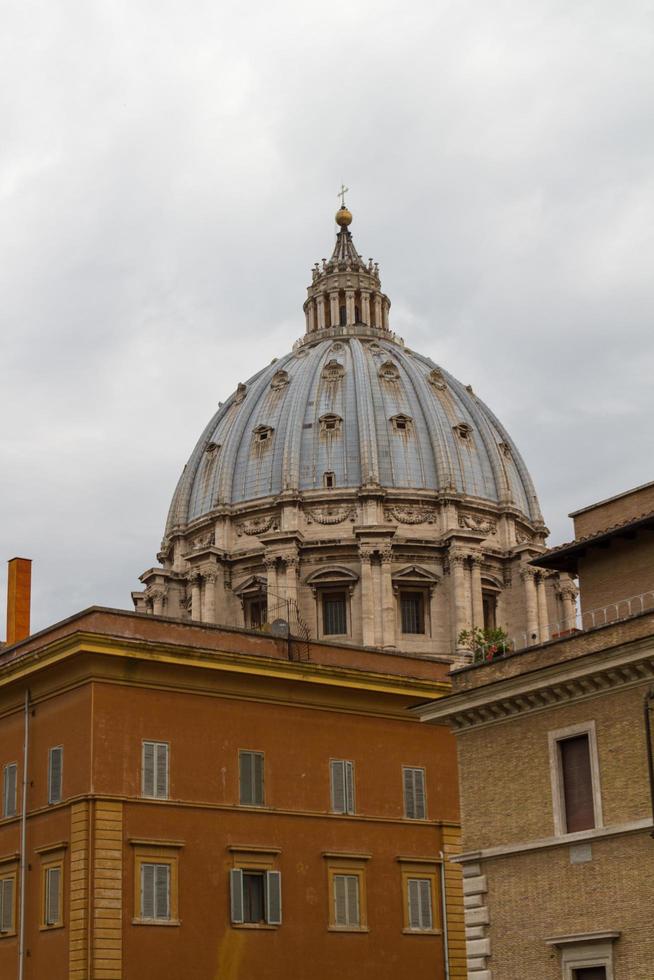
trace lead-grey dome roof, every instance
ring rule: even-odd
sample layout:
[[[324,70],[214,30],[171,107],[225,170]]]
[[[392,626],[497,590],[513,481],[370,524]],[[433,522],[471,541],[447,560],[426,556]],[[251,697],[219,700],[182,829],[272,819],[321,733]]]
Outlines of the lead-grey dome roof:
[[[542,520],[532,480],[510,436],[489,408],[469,389],[425,357],[407,349],[391,339],[347,336],[306,342],[256,374],[220,407],[202,434],[179,481],[169,513],[167,532],[196,520],[220,505],[250,502],[289,490],[309,491],[324,488],[332,479],[335,488],[357,488],[371,483],[395,490],[457,491],[467,496],[515,507],[533,522]]]

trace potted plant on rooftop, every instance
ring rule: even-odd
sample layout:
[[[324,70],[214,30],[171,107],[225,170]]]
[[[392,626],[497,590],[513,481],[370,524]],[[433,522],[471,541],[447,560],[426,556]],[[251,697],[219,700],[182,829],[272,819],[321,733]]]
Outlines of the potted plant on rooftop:
[[[476,627],[470,630],[462,630],[458,637],[458,645],[471,650],[473,663],[491,662],[505,655],[512,648],[507,633],[500,627],[489,629]]]

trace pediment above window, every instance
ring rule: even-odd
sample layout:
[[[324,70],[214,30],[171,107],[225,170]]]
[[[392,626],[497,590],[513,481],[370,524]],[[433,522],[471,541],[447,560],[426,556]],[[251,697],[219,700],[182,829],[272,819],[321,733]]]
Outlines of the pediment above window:
[[[440,580],[439,576],[432,572],[418,565],[409,565],[396,572],[392,576],[393,591],[397,592],[401,588],[428,588],[431,593]]]
[[[234,594],[240,597],[245,597],[266,592],[267,588],[267,581],[264,576],[256,575],[251,575],[233,589]]]
[[[306,584],[311,588],[314,593],[319,589],[328,588],[339,588],[347,589],[351,592],[358,581],[359,577],[355,572],[344,566],[333,565],[312,573],[305,580]]]

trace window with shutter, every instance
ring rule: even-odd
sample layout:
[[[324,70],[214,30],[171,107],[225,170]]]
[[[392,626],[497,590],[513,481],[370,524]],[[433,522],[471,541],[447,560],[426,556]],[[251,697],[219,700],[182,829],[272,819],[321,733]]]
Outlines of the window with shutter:
[[[239,753],[239,797],[241,805],[264,806],[264,753],[241,749]]]
[[[3,806],[2,811],[3,817],[11,817],[16,815],[17,809],[17,765],[14,763],[5,766],[3,772]]]
[[[243,873],[241,869],[231,869],[230,874],[231,915],[231,922],[235,924],[244,923]]]
[[[424,768],[408,767],[403,767],[404,808],[405,816],[410,819],[426,819],[425,773]]]
[[[266,872],[266,920],[269,925],[280,925],[282,921],[281,886],[281,872],[274,870]]]
[[[141,867],[141,919],[146,920],[169,920],[171,904],[170,888],[171,878],[171,866],[167,863],[158,863],[142,862]]]
[[[358,928],[360,924],[359,899],[359,875],[350,874],[333,874],[333,881],[334,925],[338,927],[345,927]]]
[[[433,928],[431,882],[429,878],[409,878],[407,884],[408,908],[408,921],[410,930],[423,931],[429,931]]]
[[[330,764],[331,784],[331,808],[333,812],[338,813],[355,814],[354,763],[346,760],[332,760]]]
[[[0,932],[7,934],[13,934],[15,931],[15,874],[0,878]]]
[[[63,757],[63,746],[54,747],[49,750],[48,796],[48,800],[49,804],[54,804],[60,802],[62,797]]]
[[[143,741],[142,746],[142,796],[150,798],[167,799],[169,794],[168,784],[169,778],[169,745],[165,742]]]
[[[44,926],[56,926],[61,924],[61,903],[62,866],[59,865],[45,868],[44,911]]]

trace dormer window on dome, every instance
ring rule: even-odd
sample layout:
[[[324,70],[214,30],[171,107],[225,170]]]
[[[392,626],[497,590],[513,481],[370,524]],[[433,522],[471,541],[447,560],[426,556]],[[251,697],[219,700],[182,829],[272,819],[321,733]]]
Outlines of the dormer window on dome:
[[[327,363],[323,369],[322,376],[325,381],[333,383],[339,381],[343,378],[345,371],[343,365],[338,361],[332,357]]]
[[[321,433],[335,433],[340,432],[342,424],[342,418],[335,414],[329,413],[322,416],[319,421],[320,423],[320,429]]]
[[[239,404],[245,399],[247,392],[247,385],[243,383],[239,383],[233,400],[234,404]]]
[[[287,371],[283,369],[279,369],[274,374],[270,384],[271,390],[281,390],[289,384],[290,379]]]
[[[391,417],[390,421],[394,430],[403,433],[412,431],[413,427],[413,419],[407,415],[401,413]]]
[[[438,390],[445,390],[447,386],[442,371],[437,368],[432,370],[428,376],[428,380],[431,385]]]
[[[397,366],[392,361],[388,360],[383,363],[379,371],[379,378],[388,382],[397,382],[400,376]]]
[[[253,435],[255,443],[265,443],[271,440],[274,430],[272,427],[264,425],[259,425],[253,429]]]
[[[472,428],[467,422],[462,422],[452,427],[454,431],[459,437],[459,438],[465,441],[469,441],[472,432]]]

